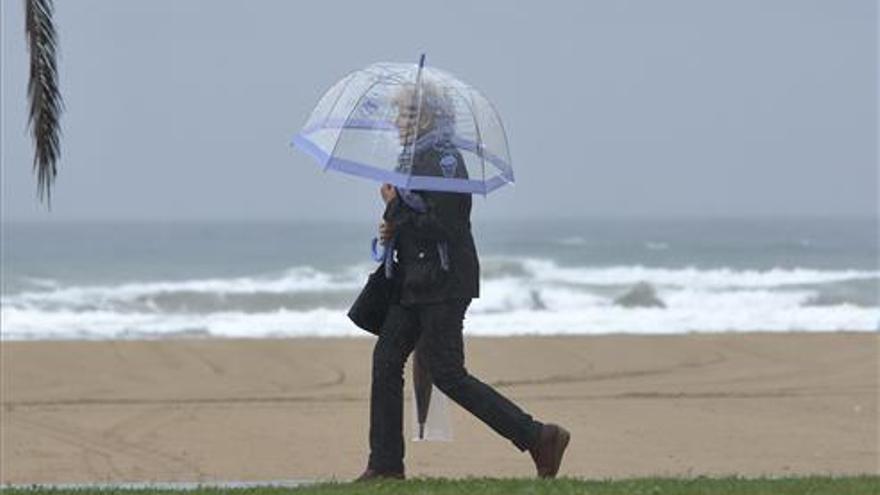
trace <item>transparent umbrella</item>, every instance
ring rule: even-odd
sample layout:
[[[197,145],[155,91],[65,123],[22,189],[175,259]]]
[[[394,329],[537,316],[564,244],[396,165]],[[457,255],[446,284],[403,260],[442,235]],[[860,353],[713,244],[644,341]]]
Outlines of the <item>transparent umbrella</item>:
[[[378,63],[349,74],[332,86],[321,98],[302,129],[293,139],[293,145],[312,156],[324,170],[334,170],[355,176],[391,184],[404,189],[486,194],[514,181],[506,135],[500,118],[493,105],[479,91],[446,72],[426,65],[423,54],[418,64]],[[415,440],[452,440],[447,397],[435,387],[417,348],[413,360],[413,395],[418,431]],[[424,170],[414,166],[414,155],[427,147],[449,151],[449,161],[441,157],[438,170]]]
[[[333,170],[409,189],[486,194],[514,181],[506,136],[500,117],[491,103],[476,89],[444,71],[425,66],[423,54],[418,64],[378,63],[351,73],[340,80],[323,95],[302,130],[293,138],[293,145],[312,156],[326,170]],[[464,164],[452,159],[437,172],[413,170],[412,163],[413,152],[425,146],[453,147],[462,155]]]

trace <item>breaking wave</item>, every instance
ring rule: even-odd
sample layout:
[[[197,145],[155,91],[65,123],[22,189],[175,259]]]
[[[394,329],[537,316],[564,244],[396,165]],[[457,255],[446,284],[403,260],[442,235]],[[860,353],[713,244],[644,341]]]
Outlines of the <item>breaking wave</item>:
[[[880,314],[878,298],[880,272],[860,270],[821,270],[804,268],[757,270],[646,267],[637,265],[604,267],[564,266],[546,258],[488,257],[482,260],[481,297],[472,303],[465,325],[467,335],[482,335],[715,332],[719,331],[876,330]],[[3,295],[0,307],[3,340],[41,339],[171,338],[181,336],[257,337],[278,336],[367,336],[348,321],[345,312],[373,266],[359,263],[331,272],[307,266],[294,267],[279,273],[230,278],[212,278],[177,281],[135,281],[105,285],[66,285],[48,278],[26,280],[22,291]]]

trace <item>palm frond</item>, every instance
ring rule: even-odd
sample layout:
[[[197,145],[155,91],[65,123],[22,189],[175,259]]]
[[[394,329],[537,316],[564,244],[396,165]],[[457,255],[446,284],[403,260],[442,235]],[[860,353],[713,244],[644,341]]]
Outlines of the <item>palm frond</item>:
[[[56,34],[52,18],[54,8],[52,0],[24,0],[26,31],[30,56],[30,75],[28,85],[28,94],[30,106],[29,122],[34,140],[35,148],[33,167],[37,175],[37,194],[41,201],[45,197],[51,209],[51,188],[57,173],[57,162],[60,156],[60,118],[63,108],[63,104],[59,90],[56,60]]]

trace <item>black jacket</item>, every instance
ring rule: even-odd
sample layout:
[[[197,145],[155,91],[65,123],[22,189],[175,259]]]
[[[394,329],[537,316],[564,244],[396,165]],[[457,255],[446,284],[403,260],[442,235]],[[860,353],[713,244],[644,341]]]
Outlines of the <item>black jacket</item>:
[[[387,204],[383,219],[392,224],[396,236],[397,262],[395,268],[395,297],[402,305],[432,303],[456,299],[475,298],[479,296],[479,262],[471,230],[470,216],[472,201],[471,194],[433,191],[414,191],[421,195],[428,207],[423,214],[407,206],[398,196]],[[467,177],[463,158],[457,150],[430,147],[426,150],[418,153],[413,158],[413,173],[420,175],[441,176],[440,160],[444,159],[448,167],[451,154],[459,164],[454,168],[456,177]],[[438,243],[446,241],[449,263],[448,271],[442,269]]]

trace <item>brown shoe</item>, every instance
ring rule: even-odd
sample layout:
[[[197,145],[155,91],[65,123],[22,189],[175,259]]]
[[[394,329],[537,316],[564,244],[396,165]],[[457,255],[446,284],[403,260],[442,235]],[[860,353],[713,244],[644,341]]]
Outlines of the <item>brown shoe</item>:
[[[387,479],[405,479],[404,473],[400,472],[387,472],[377,471],[370,468],[367,468],[360,476],[353,480],[355,482],[360,482]]]
[[[559,470],[564,452],[568,445],[570,438],[570,433],[560,426],[553,424],[545,424],[542,428],[537,442],[529,451],[535,463],[538,476],[542,478],[554,478]]]

